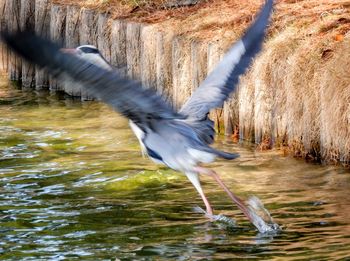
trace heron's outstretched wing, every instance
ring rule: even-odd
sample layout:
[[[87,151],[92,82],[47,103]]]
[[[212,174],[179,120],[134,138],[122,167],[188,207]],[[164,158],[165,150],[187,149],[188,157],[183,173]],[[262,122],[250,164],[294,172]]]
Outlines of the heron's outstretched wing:
[[[149,120],[156,119],[163,119],[184,118],[177,113],[152,90],[143,88],[139,82],[125,78],[116,72],[99,67],[77,56],[60,51],[60,47],[52,42],[28,32],[19,32],[12,34],[2,32],[1,35],[5,43],[12,49],[30,62],[44,68],[53,76],[62,79],[68,77],[79,83],[87,90],[88,94],[100,99],[110,105],[116,110],[137,124],[146,124]]]
[[[200,119],[205,119],[209,111],[214,108],[220,107],[237,85],[240,75],[242,75],[249,66],[253,58],[260,50],[265,34],[265,30],[268,24],[269,19],[273,4],[273,0],[267,0],[263,8],[258,17],[245,34],[239,41],[234,44],[214,70],[209,75],[200,85],[189,99],[183,106],[180,111],[181,114],[187,115],[191,118]]]

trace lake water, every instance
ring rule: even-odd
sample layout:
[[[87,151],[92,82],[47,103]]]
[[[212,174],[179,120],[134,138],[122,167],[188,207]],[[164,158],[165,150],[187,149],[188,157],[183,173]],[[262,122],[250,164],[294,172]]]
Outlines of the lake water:
[[[201,199],[184,175],[161,166],[157,166],[147,159],[142,158],[137,141],[129,129],[127,121],[107,107],[97,102],[78,102],[48,93],[23,92],[1,80],[0,88],[0,260],[7,260],[178,260],[224,260],[245,259],[268,260],[350,260],[350,171],[335,167],[310,164],[288,157],[284,157],[277,152],[258,152],[249,147],[236,145],[221,137],[216,143],[215,147],[242,154],[238,160],[231,161],[219,160],[210,166],[218,172],[231,190],[244,198],[254,194],[261,199],[277,223],[282,227],[282,231],[274,235],[259,234],[210,178],[203,177],[203,187],[217,214],[223,214],[237,221],[236,227],[217,222],[211,222],[195,209],[203,206]]]

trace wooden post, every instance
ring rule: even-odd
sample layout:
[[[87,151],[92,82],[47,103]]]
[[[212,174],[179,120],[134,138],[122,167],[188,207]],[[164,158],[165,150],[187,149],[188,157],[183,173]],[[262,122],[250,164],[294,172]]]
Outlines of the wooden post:
[[[35,28],[35,1],[21,0],[21,9],[20,13],[21,19],[20,24],[21,30],[31,31],[34,32]],[[22,88],[28,88],[35,87],[35,66],[27,62],[23,59],[22,62]]]
[[[111,64],[116,67],[119,71],[126,75],[127,58],[126,51],[126,25],[125,21],[121,20],[114,20],[112,21],[111,36]]]
[[[83,9],[81,10],[80,29],[80,45],[92,45],[97,46],[97,16],[95,11],[93,10]]]
[[[7,71],[8,69],[8,51],[5,45],[4,46],[0,40],[0,71]],[[7,30],[7,29],[6,12],[6,0],[0,0],[0,31]]]
[[[224,120],[223,118],[224,126],[224,134],[227,135],[238,135],[239,118],[238,103],[238,97],[237,90],[235,90],[232,94],[231,92],[230,98],[226,101],[225,100],[223,110],[223,114]]]
[[[92,45],[97,46],[97,16],[95,11],[86,9],[82,9],[81,11],[80,28],[80,36],[79,34],[80,41],[80,45]],[[92,96],[91,98],[86,91],[82,88],[80,88],[81,90],[81,99],[84,100],[92,100]]]
[[[50,0],[35,0],[35,31],[37,34],[47,38],[49,38],[50,28],[50,15],[51,11],[50,4]],[[47,73],[37,67],[36,68],[35,76],[36,84],[36,89],[39,89],[48,88],[49,84],[49,78]]]
[[[10,32],[14,32],[19,30],[20,28],[20,9],[21,1],[19,0],[7,0],[6,3],[7,7],[6,8],[6,21],[8,24],[8,29]],[[21,80],[22,69],[21,66],[22,62],[22,58],[21,58],[16,55],[11,51],[10,50],[9,55],[8,73],[10,81],[11,80],[17,81]]]
[[[141,52],[140,43],[140,35],[141,25],[138,23],[135,23],[131,22],[127,24],[126,37],[126,47],[127,69],[127,74],[130,78],[140,80],[140,56]]]
[[[51,9],[50,34],[50,39],[62,46],[64,46],[65,42],[65,38],[66,16],[66,7],[62,5],[53,5],[52,4]],[[55,78],[51,77],[50,76],[50,81],[49,86],[50,84],[50,90],[56,91],[59,90],[64,90],[64,86],[63,83],[59,83]]]
[[[80,41],[79,42],[80,22],[80,8],[73,6],[68,6],[67,8],[65,34],[65,44],[66,48],[75,48],[79,45]]]
[[[206,77],[207,73],[207,67],[208,55],[207,57],[208,52],[207,48],[204,48],[204,44],[201,44],[203,43],[197,41],[193,41],[192,43],[191,41],[191,58],[192,86],[192,93],[196,88],[200,87],[199,86]]]
[[[191,88],[192,90],[191,83],[192,85],[191,78],[191,64],[190,57],[191,59],[190,48],[190,44],[187,43],[186,40],[181,37],[174,37],[172,45],[172,66],[173,88],[173,93],[174,107],[179,110],[187,98],[191,95]]]
[[[80,42],[79,38],[80,34],[80,8],[73,6],[68,6],[67,9],[66,19],[65,38],[65,44],[66,48],[74,48],[78,47]],[[74,82],[65,82],[64,85],[64,89],[66,93],[72,96],[79,97],[81,96],[81,86],[73,83]]]
[[[248,79],[255,76],[250,76],[245,76],[241,78],[240,84],[238,87],[238,100],[239,122],[239,139],[251,142],[254,142],[254,138],[255,138],[254,134],[255,132],[254,128],[255,124],[254,111],[255,82]],[[252,72],[248,70],[248,74],[251,74]]]
[[[173,105],[172,70],[172,66],[171,62],[172,54],[172,37],[165,35],[161,32],[157,32],[157,35],[156,39],[157,43],[156,52],[156,81],[157,91],[162,94],[166,101]]]
[[[140,68],[141,78],[142,83],[146,88],[150,88],[157,89],[156,64],[156,47],[157,49],[156,34],[153,26],[149,25],[150,26],[143,26],[141,30],[141,59],[140,63],[141,69]]]
[[[104,58],[110,63],[111,61],[111,22],[108,17],[108,14],[98,14],[97,29],[97,46]]]
[[[208,54],[207,58],[208,58],[207,62],[208,74],[216,67],[220,60],[222,55],[222,52],[217,43],[209,43],[208,48]],[[209,116],[214,122],[215,123],[215,127],[218,133],[221,133],[222,127],[222,110],[223,109],[219,108],[218,109],[212,110],[209,115]]]

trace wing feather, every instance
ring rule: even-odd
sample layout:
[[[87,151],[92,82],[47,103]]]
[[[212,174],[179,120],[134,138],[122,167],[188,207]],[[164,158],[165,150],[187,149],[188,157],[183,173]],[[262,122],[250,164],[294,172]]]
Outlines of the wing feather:
[[[28,32],[19,32],[12,34],[1,32],[2,38],[9,47],[22,56],[30,62],[46,69],[54,77],[64,80],[67,76],[80,84],[91,95],[105,102],[138,125],[146,124],[150,119],[165,119],[184,118],[177,113],[154,91],[150,89],[144,89],[140,82],[134,81],[124,77],[116,71],[112,71],[95,65],[86,60],[82,59],[77,56],[60,51],[60,47],[54,43]]]
[[[221,107],[230,94],[236,87],[240,76],[246,71],[255,55],[259,52],[265,35],[265,31],[269,21],[270,14],[272,10],[273,0],[267,0],[258,17],[240,40],[233,45],[224,57],[215,68],[200,85],[189,99],[183,106],[179,112],[183,114],[196,119],[205,119],[210,110],[217,107]]]

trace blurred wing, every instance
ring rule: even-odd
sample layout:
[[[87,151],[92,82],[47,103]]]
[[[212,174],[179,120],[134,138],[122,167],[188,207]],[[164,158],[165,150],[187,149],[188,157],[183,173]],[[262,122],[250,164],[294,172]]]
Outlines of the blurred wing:
[[[2,38],[9,47],[29,61],[39,66],[44,68],[53,76],[62,80],[67,79],[67,76],[78,83],[92,96],[97,98],[110,105],[116,110],[126,117],[138,124],[145,124],[152,119],[163,119],[184,118],[173,111],[171,107],[167,104],[152,89],[143,89],[140,83],[123,77],[117,72],[102,68],[82,59],[75,55],[65,53],[60,51],[60,47],[50,41],[46,40],[28,32],[18,32],[14,34],[2,33]]]
[[[259,16],[240,40],[234,44],[217,66],[201,84],[181,109],[180,113],[187,115],[191,118],[202,119],[206,118],[209,111],[214,108],[220,107],[237,85],[240,75],[242,75],[249,66],[253,58],[260,50],[265,34],[265,30],[268,24],[269,19],[273,4],[273,0],[268,0],[259,15]]]

